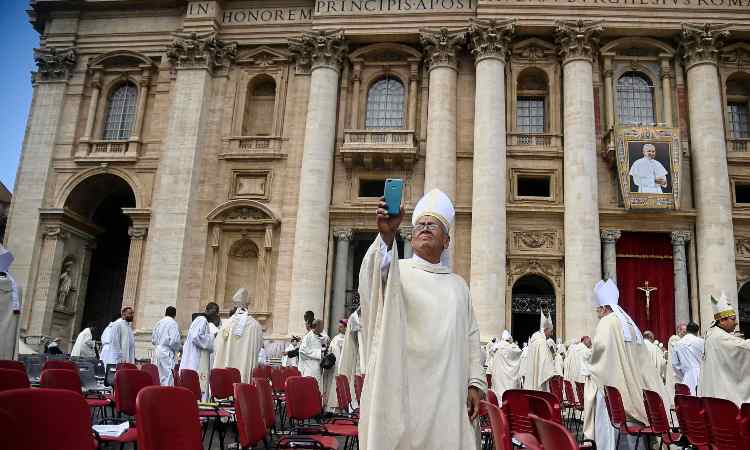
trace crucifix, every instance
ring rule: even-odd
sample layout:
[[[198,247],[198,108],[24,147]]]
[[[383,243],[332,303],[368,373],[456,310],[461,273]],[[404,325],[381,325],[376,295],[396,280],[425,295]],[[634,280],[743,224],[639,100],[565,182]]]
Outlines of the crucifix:
[[[649,286],[649,282],[644,280],[644,286],[637,287],[638,290],[643,291],[645,295],[646,307],[647,320],[650,320],[650,296],[651,292],[655,291],[659,288]]]

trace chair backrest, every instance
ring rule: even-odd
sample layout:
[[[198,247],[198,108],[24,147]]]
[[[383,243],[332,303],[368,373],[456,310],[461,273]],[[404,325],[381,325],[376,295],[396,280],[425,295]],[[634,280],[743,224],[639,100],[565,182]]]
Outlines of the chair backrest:
[[[554,420],[558,423],[562,423],[562,408],[557,396],[549,392],[531,390],[526,391],[527,395],[529,395],[542,398],[552,407],[553,411],[553,416],[548,420]]]
[[[225,368],[214,368],[210,370],[209,378],[209,382],[211,393],[211,397],[215,400],[225,400],[231,398],[233,395],[233,384],[231,372]]]
[[[241,383],[241,373],[239,369],[232,367],[228,367],[227,370],[229,370],[231,377],[232,383]]]
[[[675,409],[682,433],[687,436],[690,443],[695,446],[709,446],[709,434],[705,416],[702,399],[698,397],[679,394],[675,396]]]
[[[492,380],[492,374],[490,373],[486,373],[485,375],[488,388],[489,389],[491,389],[493,387]]]
[[[335,377],[337,399],[338,403],[338,408],[343,412],[348,412],[352,400],[351,396],[349,380],[347,376],[343,374],[340,374]]]
[[[487,412],[490,422],[495,450],[512,450],[511,434],[509,424],[505,414],[499,407],[489,402],[482,400],[481,405]]]
[[[259,366],[252,369],[252,378],[265,378],[270,379],[271,375],[271,370],[269,366]]]
[[[688,386],[684,384],[680,383],[675,383],[675,387],[674,391],[676,395],[693,395],[693,394]]]
[[[157,366],[151,363],[146,363],[141,366],[141,371],[148,373],[152,378],[152,385],[160,385],[160,378],[159,371]]]
[[[573,385],[569,380],[563,380],[564,392],[566,400],[573,405],[577,405],[578,401],[576,397]]]
[[[538,438],[544,450],[579,450],[575,440],[567,429],[560,424],[552,421],[537,417],[532,417],[533,424],[536,432],[535,434]]]
[[[81,395],[65,390],[39,388],[41,389],[19,389],[0,392],[0,410],[6,413],[0,425],[0,430],[7,431],[2,433],[3,448],[18,450],[45,449],[64,450],[92,450],[97,447],[90,428],[90,409]],[[12,422],[7,421],[10,415]]]
[[[15,389],[29,388],[30,384],[25,371],[20,371],[13,369],[8,369],[0,368],[0,392]]]
[[[356,379],[354,381],[355,393],[358,403],[361,403],[361,398],[364,385],[365,374],[355,374],[354,378]]]
[[[557,402],[562,403],[564,399],[563,396],[564,389],[563,385],[563,381],[562,376],[556,375],[549,379],[548,383],[550,391],[553,394],[557,397]]]
[[[99,389],[96,378],[96,363],[92,361],[88,360],[77,361],[79,375],[79,379],[82,387],[85,391],[91,390],[95,390]]]
[[[135,364],[124,362],[116,364],[116,369],[117,371],[125,369],[134,370],[138,370],[138,368]]]
[[[739,418],[738,423],[740,431],[740,434],[744,442],[745,448],[750,448],[750,403],[745,403],[741,405]]]
[[[253,383],[258,390],[260,404],[263,417],[267,429],[269,429],[275,426],[275,413],[273,397],[273,392],[270,384],[266,378],[262,377],[253,378]]]
[[[508,420],[511,434],[522,433],[533,433],[533,428],[532,423],[529,417],[530,409],[527,391],[520,389],[510,389],[503,392],[502,399],[502,407]]]
[[[287,403],[288,407],[287,412],[290,419],[303,420],[307,420],[315,417],[319,415],[322,409],[320,392],[315,378],[311,377],[289,377],[286,382],[287,396]]]
[[[58,369],[75,371],[77,374],[78,370],[77,365],[73,362],[68,360],[58,359],[51,359],[46,361],[42,367],[42,371],[49,369]]]
[[[585,387],[584,383],[578,382],[576,382],[575,385],[577,397],[578,401],[577,408],[581,409],[583,408],[584,400],[584,393]]]
[[[619,429],[627,427],[626,420],[626,415],[621,395],[617,388],[610,386],[605,386],[604,392],[605,394],[605,401],[607,408],[609,418],[612,426]]]
[[[249,448],[253,446],[264,439],[266,435],[266,426],[263,418],[259,396],[257,387],[253,385],[240,383],[234,383],[233,388],[235,403],[236,422],[239,433],[239,443],[242,448]]]
[[[292,376],[301,376],[301,373],[297,367],[291,366],[292,367],[287,367],[287,371],[288,373],[287,377]]]
[[[487,394],[487,401],[488,401],[494,405],[499,407],[499,402],[495,391],[491,389],[488,389]]]
[[[559,422],[560,420],[558,417],[556,420],[556,414],[551,404],[545,399],[540,396],[536,396],[530,395],[528,398],[530,414],[548,420]]]
[[[181,369],[179,374],[180,386],[186,388],[193,393],[195,400],[200,401],[202,398],[202,393],[200,383],[199,374],[195,371],[191,369]]]
[[[117,371],[114,382],[114,393],[116,410],[130,416],[136,416],[136,399],[139,392],[144,388],[149,386],[153,386],[153,381],[151,375],[141,370],[125,369]]]
[[[171,369],[173,370],[172,371],[174,386],[179,387],[180,385],[180,375],[179,371],[177,367],[175,367]]]
[[[138,393],[136,404],[136,420],[138,428],[138,450],[203,450],[201,428],[198,413],[198,408],[193,393],[182,387],[147,386]]]
[[[287,377],[288,372],[282,368],[274,368],[271,373],[271,379],[273,390],[278,393],[282,393],[285,392],[285,382]]]
[[[643,392],[644,404],[647,416],[650,426],[655,433],[665,433],[669,431],[670,426],[668,417],[661,396],[656,392],[644,389]]]
[[[51,389],[65,389],[76,393],[81,396],[82,396],[81,386],[78,371],[71,371],[67,369],[47,369],[42,371],[40,379],[40,387]]]
[[[17,370],[26,373],[26,367],[22,362],[13,360],[0,360],[0,369],[13,370]]]
[[[702,398],[708,424],[709,434],[709,440],[714,450],[743,450],[744,448],[740,434],[738,425],[739,410],[734,402],[724,399],[708,397]]]

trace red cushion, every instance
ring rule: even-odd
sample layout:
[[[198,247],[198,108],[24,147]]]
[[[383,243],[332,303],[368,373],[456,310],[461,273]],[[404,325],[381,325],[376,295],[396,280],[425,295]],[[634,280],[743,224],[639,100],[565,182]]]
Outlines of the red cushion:
[[[113,442],[133,442],[137,441],[138,434],[136,427],[131,427],[121,435],[117,437],[100,436],[100,441]]]
[[[349,424],[325,424],[324,427],[327,432],[331,434],[343,436],[358,436],[358,430],[357,426]]]
[[[100,407],[104,407],[108,406],[111,402],[110,400],[106,399],[91,399],[87,398],[86,401],[89,406],[93,408]]]

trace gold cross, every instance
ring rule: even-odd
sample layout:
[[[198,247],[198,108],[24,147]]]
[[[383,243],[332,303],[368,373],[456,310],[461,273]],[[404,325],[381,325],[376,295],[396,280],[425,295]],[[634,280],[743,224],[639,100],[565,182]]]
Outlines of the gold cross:
[[[644,280],[644,286],[637,287],[637,289],[644,292],[645,294],[647,320],[650,320],[650,296],[651,292],[655,291],[659,288],[653,287],[649,287],[649,282]]]

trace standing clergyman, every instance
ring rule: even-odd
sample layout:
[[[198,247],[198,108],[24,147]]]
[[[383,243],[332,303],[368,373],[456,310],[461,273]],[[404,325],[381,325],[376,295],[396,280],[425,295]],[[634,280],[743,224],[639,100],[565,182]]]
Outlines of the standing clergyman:
[[[553,324],[550,316],[545,317],[542,311],[540,314],[540,329],[531,336],[528,347],[528,354],[525,364],[525,376],[523,385],[524,389],[530,390],[549,391],[548,381],[556,374],[554,356],[554,341],[551,349],[547,342],[553,331]]]
[[[126,306],[121,311],[121,317],[111,324],[111,338],[110,343],[113,359],[117,364],[122,362],[131,363],[135,363],[135,350],[134,333],[132,329],[132,323],[134,316],[134,311],[132,307]]]
[[[411,242],[414,253],[413,258],[399,260],[395,237],[403,218],[403,206],[398,216],[389,216],[382,198],[375,215],[379,234],[363,259],[359,277],[363,329],[366,333],[366,376],[361,408],[360,445],[363,450],[408,450],[429,449],[476,450],[477,440],[472,424],[479,412],[479,403],[487,387],[480,361],[479,329],[474,315],[468,285],[450,269],[449,236],[455,213],[451,200],[440,190],[432,190],[417,203],[412,217],[413,231]]]
[[[698,336],[699,330],[698,324],[692,322],[686,326],[687,334],[674,344],[673,352],[672,367],[678,378],[679,382],[687,385],[690,389],[692,395],[697,395],[697,387],[699,382],[700,372],[700,367],[703,360],[704,350],[704,339]]]
[[[183,346],[180,366],[180,370],[189,369],[198,372],[202,391],[206,397],[208,390],[208,378],[211,366],[210,361],[210,356],[214,349],[214,340],[215,336],[210,327],[210,322],[214,320],[218,316],[219,308],[217,304],[213,302],[209,302],[205,308],[205,314],[198,315],[193,321],[190,326]]]
[[[165,312],[165,316],[156,324],[152,333],[152,343],[155,347],[152,359],[153,363],[158,366],[160,382],[161,386],[172,386],[174,383],[172,371],[176,362],[176,352],[180,350],[181,346],[181,337],[179,327],[175,319],[176,315],[176,308],[172,306],[168,306]]]
[[[642,148],[643,156],[634,162],[631,167],[629,173],[638,189],[639,193],[662,193],[662,188],[667,188],[667,171],[659,161],[655,159],[656,153],[656,147],[652,144],[644,144]]]
[[[95,358],[97,357],[95,345],[93,338],[95,331],[95,324],[91,321],[78,335],[71,351],[71,357],[84,357]]]
[[[249,313],[249,292],[244,288],[239,288],[233,296],[232,301],[236,309],[230,318],[222,324],[216,339],[215,348],[214,368],[225,368],[230,367],[240,370],[242,382],[249,383],[252,379],[252,370],[258,366],[258,356],[264,343],[262,325]]]
[[[519,374],[521,350],[516,344],[512,342],[512,335],[506,330],[504,330],[500,340],[495,346],[492,358],[492,370],[491,372],[493,389],[500,400],[504,392],[509,389],[515,389],[519,387]]]

